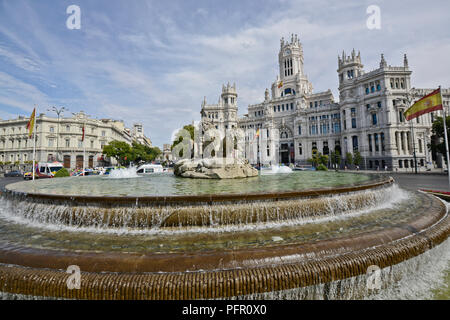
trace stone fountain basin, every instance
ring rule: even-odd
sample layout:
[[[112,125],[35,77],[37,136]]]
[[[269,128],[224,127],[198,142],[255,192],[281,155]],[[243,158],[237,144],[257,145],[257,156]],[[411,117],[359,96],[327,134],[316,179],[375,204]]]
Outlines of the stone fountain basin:
[[[23,226],[7,222],[0,214],[0,287],[6,292],[35,296],[87,299],[211,299],[255,294],[311,286],[365,274],[369,266],[376,265],[382,268],[397,264],[419,255],[446,240],[450,232],[450,220],[441,201],[431,196],[415,192],[411,199],[398,207],[376,210],[343,219],[325,220],[319,223],[283,224],[261,229],[255,228],[233,231],[214,232],[214,226],[205,226],[207,232],[190,232],[191,226],[180,227],[166,226],[162,233],[144,234],[81,232],[74,229],[47,230],[32,224]],[[10,191],[1,201],[22,201],[41,204],[53,201],[77,201],[58,198],[40,198],[35,194],[20,194]],[[78,265],[82,271],[82,285],[80,290],[68,290],[66,283],[69,276],[65,271],[69,265]],[[216,198],[208,196],[197,203],[231,204],[234,200],[227,196]],[[316,199],[327,196],[326,191],[315,190],[313,194],[307,193],[306,199]],[[383,188],[392,184],[392,179],[377,181],[372,188]],[[292,193],[280,198],[272,197],[269,201],[292,201],[296,197]],[[92,206],[98,199],[89,198],[88,205]],[[328,189],[328,196],[335,194],[336,190]],[[360,191],[345,189],[344,194]],[[153,204],[150,200],[143,203],[147,206]]]

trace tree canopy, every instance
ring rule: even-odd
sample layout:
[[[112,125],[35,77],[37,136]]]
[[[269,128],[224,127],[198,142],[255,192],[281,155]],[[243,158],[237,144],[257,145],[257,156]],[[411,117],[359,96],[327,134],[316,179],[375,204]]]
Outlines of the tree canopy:
[[[140,162],[149,162],[155,160],[158,155],[161,154],[161,150],[157,147],[150,147],[134,142],[131,147],[127,142],[113,140],[109,144],[104,146],[103,150],[103,154],[116,159],[120,165],[128,165],[131,161],[139,163]]]
[[[437,153],[435,152],[445,155],[446,153],[444,134],[444,128],[443,117],[437,117],[437,119],[433,122],[432,127],[432,132],[436,137],[438,142],[440,143],[436,143],[428,144],[428,147],[432,152]],[[450,116],[447,116],[446,119],[447,133],[449,139],[450,137]],[[446,162],[446,157],[444,157],[444,158]]]
[[[313,151],[312,156],[312,157],[306,161],[311,162],[313,166],[317,168],[320,165],[326,166],[328,162],[328,156],[326,155],[322,155],[319,151],[318,153],[317,150]]]

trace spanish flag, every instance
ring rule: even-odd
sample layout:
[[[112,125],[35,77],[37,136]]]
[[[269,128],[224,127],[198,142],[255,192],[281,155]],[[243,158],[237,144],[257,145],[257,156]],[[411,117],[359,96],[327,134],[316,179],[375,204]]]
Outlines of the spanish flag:
[[[260,130],[258,127],[258,130],[256,132],[256,137],[259,137],[260,135]]]
[[[35,107],[30,118],[29,123],[28,121],[26,128],[28,129],[28,133],[30,139],[31,138],[33,133],[35,121],[35,111],[36,113]]]
[[[82,131],[82,142],[84,142],[85,136],[85,124],[83,124]]]
[[[425,96],[413,104],[409,109],[405,111],[404,115],[408,121],[418,117],[419,116],[431,112],[438,110],[443,110],[442,102],[442,98],[440,88]]]
[[[281,88],[283,86],[283,82],[281,80],[278,85],[278,88]]]

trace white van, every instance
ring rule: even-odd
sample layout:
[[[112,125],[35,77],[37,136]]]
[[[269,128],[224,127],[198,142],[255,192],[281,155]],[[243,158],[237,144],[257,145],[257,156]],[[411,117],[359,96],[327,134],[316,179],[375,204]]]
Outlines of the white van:
[[[167,168],[166,170],[162,165],[158,164],[144,164],[137,168],[136,174],[147,174],[160,173],[167,172]]]
[[[53,177],[59,170],[63,168],[62,164],[58,162],[54,162],[50,163],[38,163],[36,166],[35,177],[36,179],[49,178],[53,178]],[[31,180],[32,178],[32,172],[28,172],[24,174],[24,179],[27,180]]]

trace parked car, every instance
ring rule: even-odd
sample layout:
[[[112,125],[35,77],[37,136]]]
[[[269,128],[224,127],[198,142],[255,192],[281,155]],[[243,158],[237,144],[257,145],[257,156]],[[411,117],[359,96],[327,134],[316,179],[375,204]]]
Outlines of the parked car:
[[[20,171],[16,170],[15,171],[11,171],[7,173],[4,174],[4,177],[22,177],[23,175]]]

